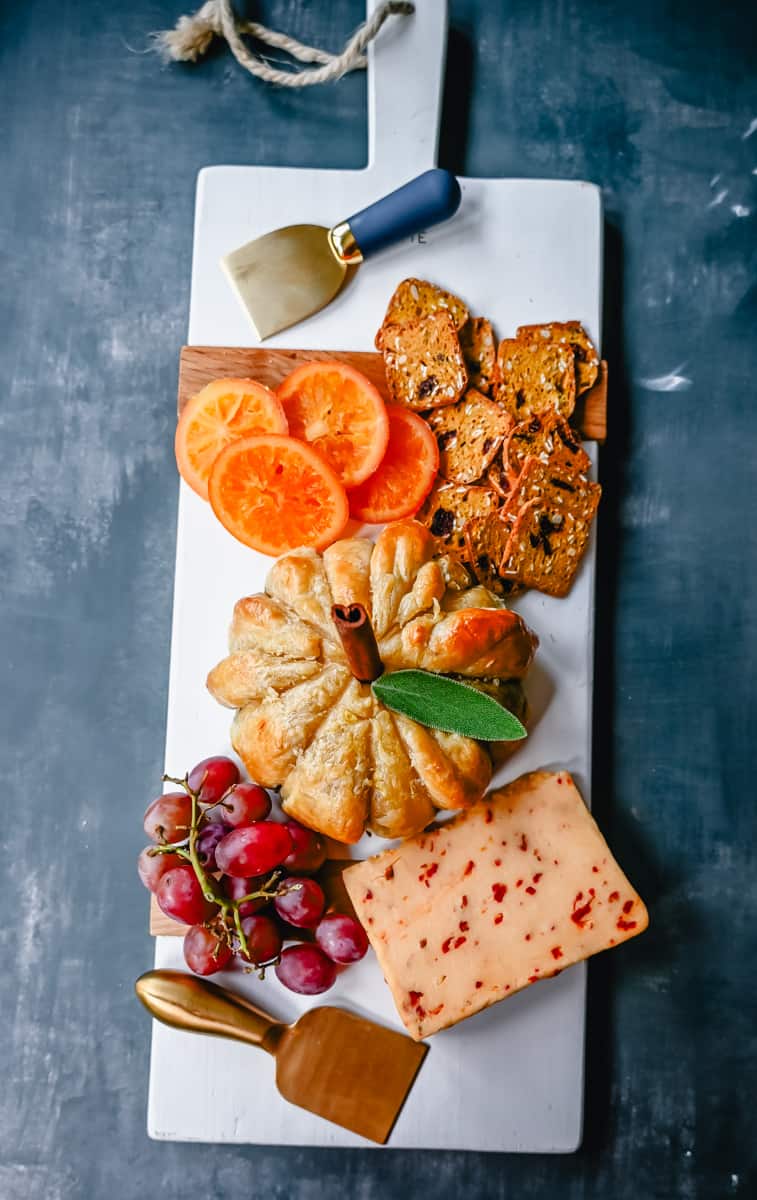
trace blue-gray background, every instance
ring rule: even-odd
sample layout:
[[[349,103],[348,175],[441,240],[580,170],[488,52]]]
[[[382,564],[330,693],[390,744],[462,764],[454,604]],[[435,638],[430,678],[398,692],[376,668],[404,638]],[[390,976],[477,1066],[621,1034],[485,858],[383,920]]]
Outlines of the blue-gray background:
[[[755,208],[757,201],[757,24],[751,0],[722,4],[641,0],[454,0],[441,161],[468,174],[582,178],[602,184],[607,212],[606,354],[611,363],[611,437],[602,459],[605,486],[598,619],[595,808],[612,846],[650,904],[653,925],[646,937],[590,967],[586,1144],[576,1156],[557,1159],[367,1151],[349,1153],[150,1144],[144,1135],[149,1023],[133,998],[132,981],[151,961],[144,894],[134,874],[142,808],[158,784],[162,759],[177,491],[172,454],[177,354],[186,332],[195,175],[216,162],[358,167],[366,160],[365,77],[291,95],[250,80],[221,49],[200,67],[163,68],[145,48],[147,31],[173,23],[183,0],[136,0],[129,4],[6,2],[0,12],[0,583],[3,601],[2,1089],[0,1093],[0,1200],[129,1200],[144,1197],[416,1197],[705,1198],[756,1194],[754,1100],[757,1077],[754,801],[757,540]],[[361,18],[360,0],[305,3],[261,3],[255,15],[310,42],[336,48]]]

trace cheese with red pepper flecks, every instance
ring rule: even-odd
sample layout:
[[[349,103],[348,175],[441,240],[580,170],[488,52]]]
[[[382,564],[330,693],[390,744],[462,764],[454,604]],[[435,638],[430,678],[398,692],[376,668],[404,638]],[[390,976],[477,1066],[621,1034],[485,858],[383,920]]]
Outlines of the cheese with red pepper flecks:
[[[649,924],[646,907],[619,867],[568,772],[537,771],[521,777],[452,820],[347,869],[343,877],[349,896],[374,948],[401,1017],[411,1036],[418,1040],[454,1024],[485,1007],[586,958],[641,933]]]

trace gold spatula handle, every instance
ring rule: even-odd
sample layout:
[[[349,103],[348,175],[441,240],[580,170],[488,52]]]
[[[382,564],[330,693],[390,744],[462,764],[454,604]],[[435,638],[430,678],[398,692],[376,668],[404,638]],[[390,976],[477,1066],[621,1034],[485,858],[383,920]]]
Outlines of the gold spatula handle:
[[[161,969],[147,972],[136,981],[135,988],[138,997],[154,1017],[166,1024],[182,1030],[231,1038],[254,1045],[275,1054],[277,1044],[287,1026],[273,1019],[242,997],[204,979],[177,970]]]

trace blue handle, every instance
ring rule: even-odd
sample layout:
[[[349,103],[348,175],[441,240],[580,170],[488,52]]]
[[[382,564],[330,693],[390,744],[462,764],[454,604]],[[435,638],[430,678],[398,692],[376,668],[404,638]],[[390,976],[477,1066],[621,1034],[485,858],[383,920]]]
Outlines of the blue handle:
[[[442,168],[434,168],[427,171],[348,219],[348,223],[360,250],[365,258],[419,231],[453,216],[460,204],[461,192],[457,177]]]

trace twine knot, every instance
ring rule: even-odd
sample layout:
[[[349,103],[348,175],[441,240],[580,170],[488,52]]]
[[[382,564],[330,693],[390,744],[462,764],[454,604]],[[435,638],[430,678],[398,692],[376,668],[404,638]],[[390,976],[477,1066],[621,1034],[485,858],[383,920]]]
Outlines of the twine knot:
[[[306,46],[295,39],[258,23],[237,19],[230,0],[207,0],[194,14],[180,16],[174,29],[152,34],[156,50],[166,62],[196,62],[206,54],[215,36],[225,39],[238,63],[255,77],[280,86],[297,88],[334,81],[353,70],[366,68],[367,62],[364,51],[390,16],[413,14],[415,5],[404,0],[386,0],[351,37],[340,54],[334,55],[314,47]],[[321,64],[308,69],[282,69],[274,67],[250,50],[242,38],[248,35],[267,45],[286,52],[300,62]]]

